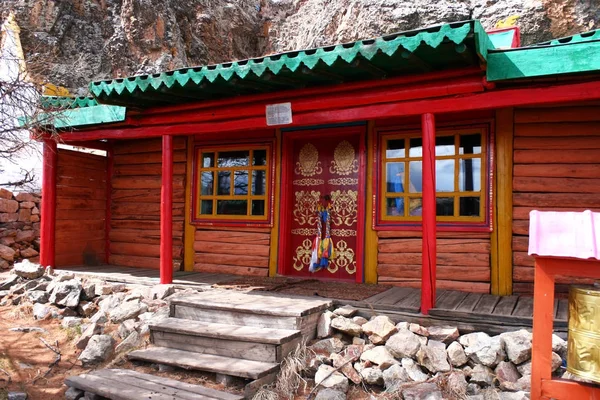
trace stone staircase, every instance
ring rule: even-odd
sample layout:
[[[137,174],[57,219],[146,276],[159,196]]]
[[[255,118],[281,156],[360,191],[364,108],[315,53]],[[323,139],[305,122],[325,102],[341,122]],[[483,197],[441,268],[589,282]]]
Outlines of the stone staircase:
[[[250,292],[246,293],[223,290],[212,290],[174,299],[170,303],[170,317],[150,326],[152,347],[131,352],[126,356],[131,360],[171,366],[186,369],[215,373],[218,383],[245,383],[244,398],[250,398],[262,385],[271,383],[275,379],[281,361],[303,341],[312,339],[315,335],[317,322],[321,312],[331,306],[332,302],[325,299],[278,295],[262,292]]]

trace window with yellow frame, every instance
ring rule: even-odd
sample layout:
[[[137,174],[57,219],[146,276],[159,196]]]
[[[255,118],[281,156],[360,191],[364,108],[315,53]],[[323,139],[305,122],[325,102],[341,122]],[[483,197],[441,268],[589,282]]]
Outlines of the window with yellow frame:
[[[438,221],[479,222],[486,222],[486,198],[488,182],[487,133],[485,129],[462,129],[458,130],[438,130],[436,137],[436,154],[435,158],[436,180],[436,209]],[[422,217],[422,139],[420,132],[405,134],[385,134],[381,136],[381,185],[380,222],[406,221],[420,221]]]
[[[200,147],[196,149],[197,183],[196,187],[195,214],[196,220],[200,222],[217,221],[228,221],[268,222],[269,214],[269,209],[271,154],[271,146],[266,145],[236,147]]]

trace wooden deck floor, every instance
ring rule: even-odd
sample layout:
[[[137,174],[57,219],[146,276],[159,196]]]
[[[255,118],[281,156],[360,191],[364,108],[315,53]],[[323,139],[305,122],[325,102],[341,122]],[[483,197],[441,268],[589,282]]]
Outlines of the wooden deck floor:
[[[521,328],[532,328],[533,298],[529,296],[502,296],[446,290],[438,290],[436,304],[427,316],[420,314],[420,289],[395,287],[361,301],[352,301],[340,299],[333,299],[336,304],[341,305],[349,304],[359,309],[364,316],[376,314],[385,314],[397,320],[420,323],[424,325],[453,325],[464,331],[482,330],[494,333]],[[70,267],[65,269],[80,275],[96,277],[115,282],[152,285],[159,283],[159,271],[150,269],[119,267],[104,265],[94,267],[88,266]],[[174,285],[183,288],[189,287],[194,288],[208,287],[220,282],[233,282],[241,277],[231,275],[194,272],[174,272]],[[555,304],[555,331],[564,333],[567,329],[568,308],[566,299],[556,299]]]

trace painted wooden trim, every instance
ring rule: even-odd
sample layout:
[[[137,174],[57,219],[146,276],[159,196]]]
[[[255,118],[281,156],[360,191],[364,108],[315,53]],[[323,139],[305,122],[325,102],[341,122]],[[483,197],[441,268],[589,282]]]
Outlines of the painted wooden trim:
[[[58,156],[57,151],[57,144],[55,140],[49,139],[44,141],[43,150],[43,166],[42,187],[41,214],[40,237],[40,264],[44,267],[55,267],[55,233],[56,211],[56,176]]]
[[[511,295],[513,290],[512,263],[512,230],[513,208],[512,200],[513,172],[513,147],[514,125],[514,111],[511,107],[497,110],[496,115],[496,149],[495,153],[496,159],[496,172],[494,178],[495,207],[493,207],[493,228],[491,242],[491,293],[495,295]]]
[[[110,256],[110,242],[111,244],[110,236],[112,213],[111,215],[112,197],[112,181],[114,165],[114,154],[113,150],[112,143],[107,143],[106,154],[106,199],[105,222],[105,263],[108,264]]]
[[[276,129],[276,137],[274,145],[274,156],[272,162],[275,167],[274,178],[274,185],[271,192],[271,203],[272,210],[271,212],[273,225],[271,229],[269,256],[269,276],[272,277],[276,276],[278,272],[278,265],[280,230],[280,203],[282,202],[275,199],[282,199],[281,185],[282,167],[282,134],[280,129]]]
[[[160,216],[160,226],[161,230],[160,241],[160,284],[171,284],[173,279],[173,260],[172,229],[173,178],[173,137],[169,135],[163,135],[162,140],[162,176],[161,193]]]
[[[184,223],[184,271],[193,271],[194,267],[194,259],[195,253],[194,249],[195,231],[195,227],[191,222],[193,218],[192,201],[193,196],[192,189],[194,177],[194,139],[192,135],[187,138],[186,180],[185,193],[185,214],[186,212]]]
[[[364,263],[364,283],[376,284],[378,279],[377,272],[378,238],[374,227],[373,220],[376,203],[376,197],[374,193],[375,160],[374,156],[376,149],[374,145],[376,134],[374,121],[369,121],[367,128],[367,146],[366,181],[365,216],[366,222],[365,226]]]
[[[422,217],[423,232],[422,247],[422,271],[421,294],[421,313],[427,315],[430,309],[435,306],[436,292],[436,209],[435,142],[436,137],[435,118],[432,113],[422,114],[422,142],[423,148],[422,181],[423,206]]]

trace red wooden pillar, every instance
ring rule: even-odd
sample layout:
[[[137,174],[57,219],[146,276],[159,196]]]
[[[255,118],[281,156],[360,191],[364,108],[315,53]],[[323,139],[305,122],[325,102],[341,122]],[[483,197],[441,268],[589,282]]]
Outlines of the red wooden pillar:
[[[172,283],[173,275],[173,268],[172,227],[172,207],[173,163],[173,138],[169,135],[163,135],[162,140],[162,174],[160,218],[161,223],[160,242],[160,284],[168,284]]]
[[[422,272],[421,295],[421,313],[428,314],[429,310],[435,305],[436,293],[436,193],[435,170],[435,119],[433,113],[422,114],[423,167],[422,165],[422,192],[423,198],[422,202],[423,206],[422,213]]]
[[[43,166],[41,212],[40,242],[40,264],[44,267],[55,267],[55,225],[56,203],[56,181],[57,159],[57,142],[51,139],[44,140],[43,149]]]
[[[114,166],[114,162],[113,149],[112,144],[109,143],[107,150],[106,149],[107,155],[106,182],[106,199],[105,222],[105,263],[108,264],[110,256],[110,243],[111,217],[112,183],[112,178]]]

